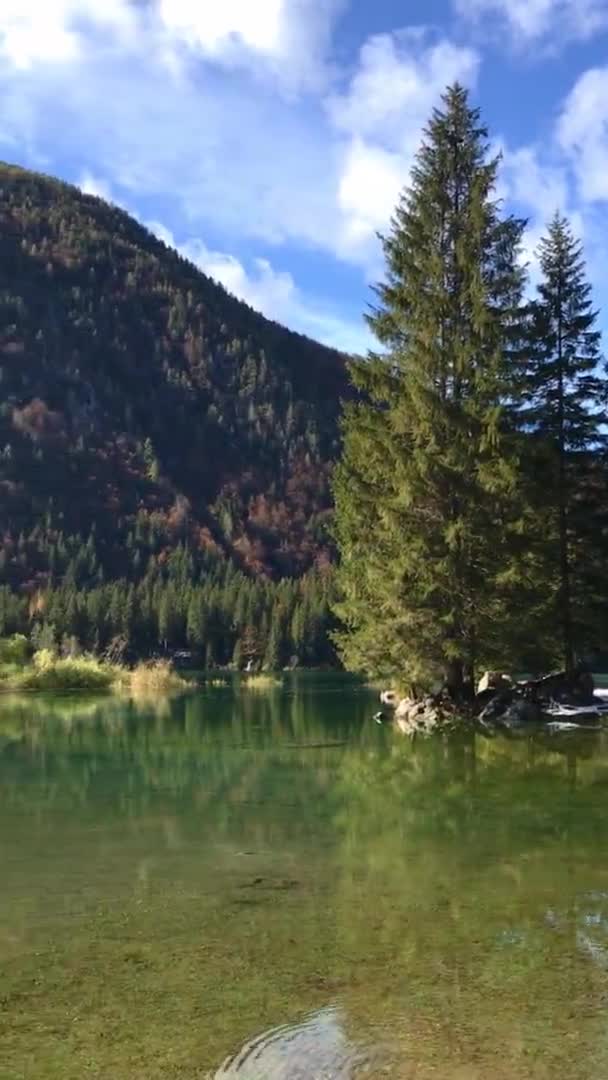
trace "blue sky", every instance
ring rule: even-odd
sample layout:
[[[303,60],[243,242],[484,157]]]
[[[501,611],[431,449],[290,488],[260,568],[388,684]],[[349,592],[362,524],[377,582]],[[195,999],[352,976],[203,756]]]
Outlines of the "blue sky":
[[[499,188],[509,207],[529,218],[526,252],[534,279],[534,251],[546,220],[558,209],[569,215],[584,244],[598,305],[608,302],[608,0],[174,0],[0,0],[0,158],[60,176],[123,206],[238,295],[269,316],[340,348],[362,350],[370,343],[362,314],[371,297],[369,285],[383,273],[376,231],[385,228],[400,190],[406,182],[422,127],[445,85],[457,79],[469,85],[503,157]]]

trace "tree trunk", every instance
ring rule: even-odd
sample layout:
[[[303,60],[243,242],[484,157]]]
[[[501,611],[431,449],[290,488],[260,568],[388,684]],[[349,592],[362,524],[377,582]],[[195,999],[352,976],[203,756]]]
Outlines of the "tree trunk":
[[[560,579],[559,600],[562,631],[564,665],[567,675],[572,675],[574,668],[574,658],[572,634],[570,566],[569,558],[568,541],[567,490],[564,387],[562,306],[561,287],[558,291],[558,429],[559,476],[558,487],[560,566]]]
[[[449,695],[453,700],[457,700],[462,697],[464,685],[464,668],[462,660],[458,659],[449,662],[446,669],[445,680],[445,687]]]

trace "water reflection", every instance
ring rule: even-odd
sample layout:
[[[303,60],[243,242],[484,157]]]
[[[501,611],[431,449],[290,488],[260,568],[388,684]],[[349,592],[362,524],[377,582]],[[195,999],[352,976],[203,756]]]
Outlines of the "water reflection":
[[[590,741],[475,739],[409,743],[371,722],[375,700],[354,687],[294,680],[283,692],[245,697],[221,689],[158,704],[73,697],[0,702],[0,957],[10,1076],[27,1075],[27,1061],[41,1063],[36,1080],[81,1080],[94,1060],[98,1075],[123,1080],[160,1080],[161,1076],[261,1079],[380,1076],[468,1080],[544,1080],[563,1075],[578,1080],[608,1075],[605,1008],[608,974],[608,857],[605,840],[608,751],[604,735]]]
[[[331,1007],[320,1010],[298,1024],[277,1027],[249,1041],[236,1055],[229,1057],[213,1075],[212,1080],[308,1080],[325,1077],[335,1080],[354,1080],[370,1073],[373,1058],[378,1064],[378,1053],[374,1054],[352,1046],[344,1030],[340,1010]]]

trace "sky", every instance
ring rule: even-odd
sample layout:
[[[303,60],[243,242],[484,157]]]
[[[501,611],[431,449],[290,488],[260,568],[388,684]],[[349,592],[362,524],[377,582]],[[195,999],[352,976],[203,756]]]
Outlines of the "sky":
[[[373,298],[370,286],[383,276],[382,250],[376,233],[384,231],[408,176],[424,125],[446,85],[457,80],[467,85],[487,124],[492,147],[503,154],[498,189],[506,208],[529,219],[524,252],[533,285],[537,273],[535,251],[546,222],[557,210],[569,216],[584,247],[597,305],[607,307],[601,321],[608,330],[608,0],[0,0],[0,159],[56,175],[123,207],[247,303],[279,322],[346,351],[362,352],[372,343],[363,315]]]

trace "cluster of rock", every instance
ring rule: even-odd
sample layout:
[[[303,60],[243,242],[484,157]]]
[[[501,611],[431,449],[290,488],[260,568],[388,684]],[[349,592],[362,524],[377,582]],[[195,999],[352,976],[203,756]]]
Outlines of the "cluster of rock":
[[[476,693],[456,701],[444,691],[421,699],[401,698],[393,691],[384,691],[381,695],[382,704],[394,710],[393,717],[395,727],[406,735],[425,734],[449,731],[464,727],[475,728],[487,731],[495,729],[517,730],[536,725],[555,730],[574,728],[599,728],[603,713],[608,713],[608,699],[596,695],[592,674],[582,669],[577,669],[574,673],[556,672],[538,679],[516,682],[508,675],[500,672],[486,672],[478,684]],[[379,723],[386,717],[383,711],[375,716]]]
[[[449,724],[448,716],[446,712],[434,698],[430,697],[418,701],[403,698],[395,713],[395,726],[405,734],[412,734],[416,733],[429,734],[438,730],[445,730]]]
[[[394,709],[393,719],[396,728],[404,734],[408,735],[437,733],[453,729],[456,716],[452,703],[443,699],[442,695],[428,696],[422,699],[406,698],[401,698],[393,691],[384,691],[381,695],[381,700],[384,705]],[[385,717],[385,713],[378,713],[376,719],[381,722]]]
[[[497,679],[495,673],[487,673],[486,682],[479,687],[475,700],[475,715],[480,726],[487,727],[519,728],[527,725],[551,725],[555,727],[577,726],[581,727],[598,726],[607,704],[603,699],[596,697],[593,676],[582,668],[570,673],[559,671],[539,678],[516,683],[504,675]]]

